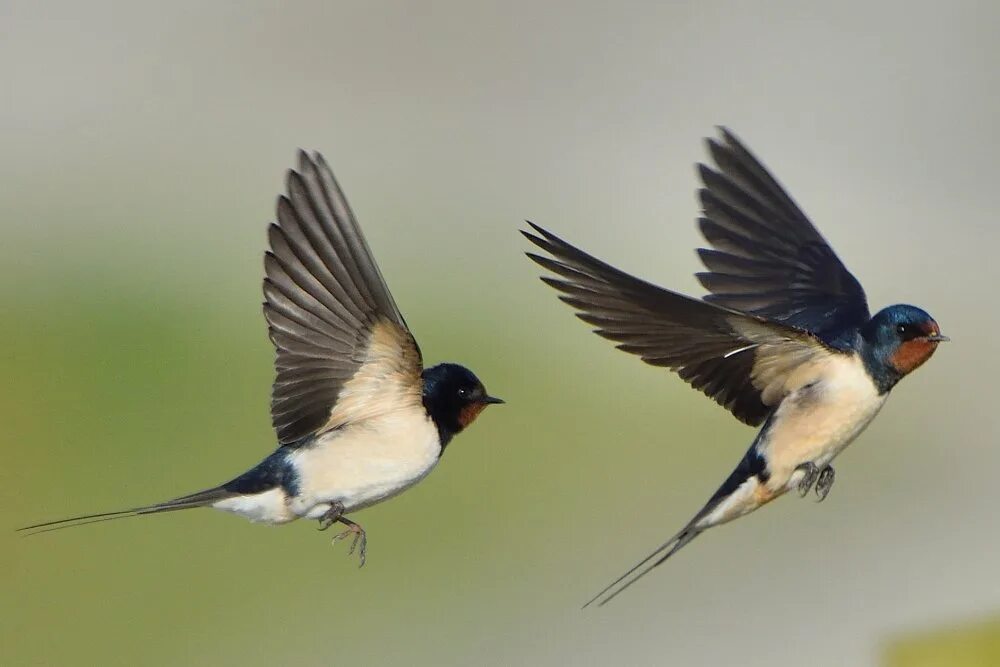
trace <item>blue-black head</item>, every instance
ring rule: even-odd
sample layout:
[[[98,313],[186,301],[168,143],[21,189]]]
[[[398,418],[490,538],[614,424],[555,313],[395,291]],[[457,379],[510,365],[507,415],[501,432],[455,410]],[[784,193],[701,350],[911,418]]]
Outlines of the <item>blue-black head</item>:
[[[444,363],[425,369],[422,373],[423,383],[423,405],[437,426],[443,446],[449,442],[452,437],[470,425],[488,405],[505,403],[502,399],[490,396],[481,381],[468,369],[458,364]]]
[[[887,307],[878,312],[861,330],[864,347],[862,353],[869,370],[884,391],[888,391],[894,384],[928,360],[935,351],[939,343],[950,340],[941,334],[939,325],[927,312],[914,306],[901,304]]]

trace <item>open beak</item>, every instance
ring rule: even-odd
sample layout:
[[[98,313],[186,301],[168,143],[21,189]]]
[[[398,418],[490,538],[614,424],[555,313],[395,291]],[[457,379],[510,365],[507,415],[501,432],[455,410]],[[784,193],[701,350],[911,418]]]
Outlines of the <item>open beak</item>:
[[[950,338],[939,333],[935,333],[923,337],[924,341],[937,343],[944,342],[949,342]]]
[[[506,402],[502,399],[486,395],[487,396],[480,401],[485,404],[503,404]]]

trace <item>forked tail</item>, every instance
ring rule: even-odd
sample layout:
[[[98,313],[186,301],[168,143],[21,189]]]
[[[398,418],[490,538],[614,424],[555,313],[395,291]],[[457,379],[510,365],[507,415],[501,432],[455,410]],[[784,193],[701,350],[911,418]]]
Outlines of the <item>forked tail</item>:
[[[123,510],[78,516],[28,526],[17,529],[18,532],[25,532],[26,536],[67,528],[117,519],[193,508],[206,506],[223,499],[237,495],[222,486],[180,497],[160,503]]]
[[[583,607],[584,609],[600,599],[597,606],[603,606],[651,571],[661,564],[703,532],[704,528],[697,528],[694,521],[639,562],[589,600]],[[644,566],[655,558],[653,563],[644,568]]]

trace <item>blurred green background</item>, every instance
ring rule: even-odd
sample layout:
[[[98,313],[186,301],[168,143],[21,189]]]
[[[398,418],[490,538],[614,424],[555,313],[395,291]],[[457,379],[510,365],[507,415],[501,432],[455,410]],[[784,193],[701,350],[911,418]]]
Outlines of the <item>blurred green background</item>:
[[[0,253],[2,400],[6,461],[0,468],[0,665],[629,664],[996,665],[1000,630],[996,378],[996,152],[1000,94],[995,3],[694,3],[383,2],[217,3],[32,3],[0,2],[0,137]],[[873,308],[902,300],[926,307],[955,341],[898,389],[878,420],[838,462],[838,484],[825,504],[790,498],[706,536],[608,607],[580,612],[579,604],[683,524],[734,465],[754,434],[671,375],[627,357],[587,331],[537,278],[517,229],[527,217],[647,279],[698,295],[693,162],[705,158],[698,138],[727,123],[771,166],[866,286]],[[323,150],[341,180],[428,362],[468,363],[508,405],[490,410],[452,446],[434,474],[406,495],[357,515],[369,533],[369,564],[362,570],[310,522],[269,529],[205,510],[117,522],[22,539],[12,529],[26,523],[161,500],[220,482],[256,462],[274,447],[267,409],[272,357],[259,309],[265,227],[297,147]]]

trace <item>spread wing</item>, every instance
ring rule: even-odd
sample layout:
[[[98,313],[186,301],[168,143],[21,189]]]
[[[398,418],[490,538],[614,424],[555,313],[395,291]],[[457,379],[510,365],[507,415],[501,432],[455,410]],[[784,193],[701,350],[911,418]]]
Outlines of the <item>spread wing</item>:
[[[269,227],[270,251],[265,255],[264,313],[276,352],[276,375],[272,395],[272,421],[281,444],[292,444],[317,433],[392,410],[421,405],[421,354],[384,281],[349,205],[322,155],[299,152],[299,168],[288,172],[286,193],[277,202],[277,222]]]
[[[721,140],[708,139],[707,144],[716,168],[698,165],[704,186],[699,192],[703,213],[698,226],[712,249],[699,249],[699,254],[708,271],[696,275],[710,293],[704,300],[732,309],[757,315],[815,333],[827,342],[838,346],[847,341],[840,338],[870,319],[865,293],[856,278],[850,273],[814,226],[766,169],[729,130],[721,129]]]
[[[785,396],[813,380],[824,365],[841,352],[834,351],[809,332],[700,301],[658,287],[609,266],[530,222],[537,235],[522,231],[529,240],[552,257],[545,257],[529,253],[530,258],[559,277],[542,277],[543,281],[563,293],[559,298],[576,309],[578,317],[596,327],[595,333],[618,343],[617,348],[639,356],[650,365],[669,367],[695,388],[704,392],[746,424],[759,425]]]

